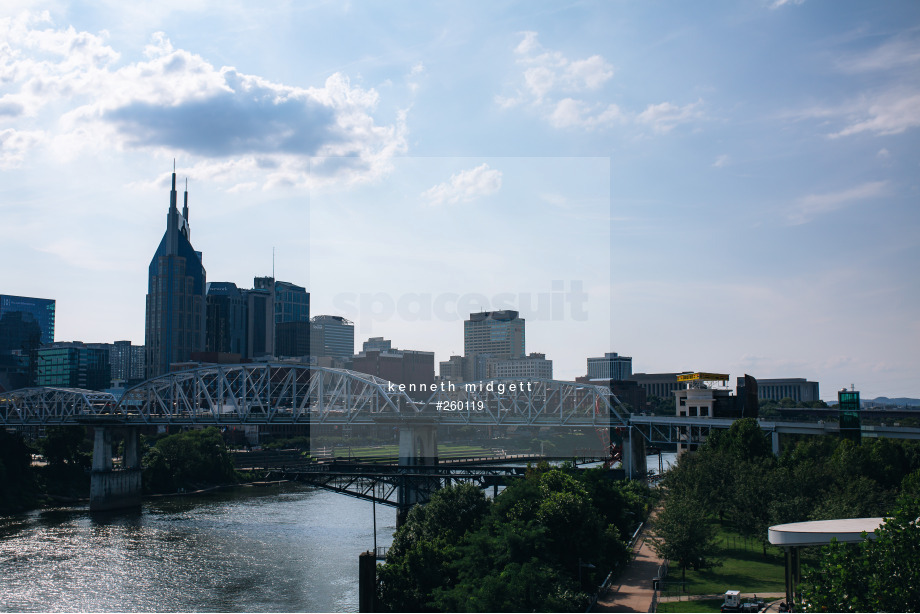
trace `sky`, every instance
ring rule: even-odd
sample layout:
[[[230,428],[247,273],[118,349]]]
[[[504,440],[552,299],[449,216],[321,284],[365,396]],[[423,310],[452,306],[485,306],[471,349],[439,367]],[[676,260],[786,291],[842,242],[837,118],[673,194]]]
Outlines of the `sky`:
[[[866,398],[920,396],[920,3],[803,0],[531,2],[217,2],[190,0],[147,3],[10,0],[0,10],[0,293],[56,299],[56,341],[143,343],[146,269],[165,229],[173,164],[182,190],[188,180],[192,245],[202,253],[208,279],[252,287],[252,277],[272,274],[311,291],[311,314],[340,314],[355,322],[357,347],[370,336],[385,336],[398,348],[434,351],[438,362],[463,351],[463,321],[471,311],[517,308],[526,320],[526,352],[546,353],[559,380],[586,374],[586,358],[614,351],[633,358],[633,372],[709,371],[762,378],[801,377],[820,382],[822,399],[853,384]]]

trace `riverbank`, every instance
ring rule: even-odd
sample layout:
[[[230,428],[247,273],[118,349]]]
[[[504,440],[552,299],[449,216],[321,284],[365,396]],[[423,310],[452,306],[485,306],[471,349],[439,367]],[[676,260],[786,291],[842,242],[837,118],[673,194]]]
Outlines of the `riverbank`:
[[[154,500],[181,497],[199,496],[222,491],[231,490],[235,488],[265,488],[290,483],[290,480],[257,480],[253,481],[228,483],[191,489],[183,489],[177,492],[165,493],[147,493],[142,495],[142,500]],[[1,511],[0,515],[17,515],[35,511],[57,508],[64,506],[83,506],[89,504],[89,497],[73,497],[44,493],[36,499],[35,504]]]

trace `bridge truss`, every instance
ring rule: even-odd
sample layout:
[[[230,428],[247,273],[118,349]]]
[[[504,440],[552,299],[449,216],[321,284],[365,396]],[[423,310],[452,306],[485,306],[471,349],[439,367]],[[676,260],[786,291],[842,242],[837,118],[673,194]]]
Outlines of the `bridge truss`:
[[[491,465],[477,466],[416,466],[349,464],[334,465],[328,463],[295,469],[276,469],[268,473],[268,478],[293,480],[361,499],[396,508],[407,507],[403,500],[407,491],[413,492],[414,496],[425,501],[437,490],[452,483],[471,483],[481,488],[507,485],[512,477],[524,475],[526,469],[521,467],[507,467]]]
[[[22,389],[0,394],[0,423],[7,425],[37,425],[108,421],[129,424],[223,425],[242,424],[286,424],[297,423],[365,425],[417,419],[429,420],[438,424],[591,427],[626,426],[630,414],[606,387],[551,380],[524,380],[498,379],[472,383],[444,385],[424,396],[371,375],[345,370],[279,363],[253,363],[249,364],[210,366],[158,376],[131,388],[118,401],[110,394],[85,390],[45,388]]]

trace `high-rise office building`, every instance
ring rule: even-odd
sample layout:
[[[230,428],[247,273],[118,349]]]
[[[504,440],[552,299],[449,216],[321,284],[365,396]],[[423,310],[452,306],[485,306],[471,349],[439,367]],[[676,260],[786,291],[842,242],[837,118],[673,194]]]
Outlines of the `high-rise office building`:
[[[37,386],[77,388],[92,390],[103,390],[111,385],[110,347],[106,344],[86,344],[79,342],[53,343],[37,351]]]
[[[254,288],[243,292],[246,308],[247,351],[245,355],[249,358],[260,358],[274,355],[275,328],[273,287],[275,281],[270,277],[256,277],[254,281]]]
[[[41,345],[53,342],[54,338],[55,312],[55,300],[8,295],[0,295],[0,389],[13,389],[35,385],[36,377],[36,351]]]
[[[201,253],[195,251],[190,242],[187,189],[181,215],[177,207],[176,176],[175,171],[172,175],[172,184],[166,231],[149,265],[145,336],[146,358],[146,377],[154,377],[169,372],[170,364],[189,361],[192,353],[204,351],[206,338],[206,273],[202,263]]]
[[[129,385],[143,381],[145,374],[145,346],[135,346],[129,341],[124,341],[117,341],[109,347],[109,361],[111,365],[111,378],[113,382],[120,381]]]
[[[22,340],[34,338],[36,324],[39,335],[38,346],[54,342],[55,317],[55,300],[7,295],[0,295],[0,351],[8,351],[23,349]]]
[[[301,357],[310,355],[310,296],[305,288],[288,282],[274,281],[275,354],[280,357]]]
[[[237,354],[247,360],[269,357],[301,357],[310,355],[309,293],[303,287],[287,282],[275,280],[271,277],[255,277],[252,290],[239,289],[233,282],[212,282],[207,284],[207,351],[211,353]]]
[[[482,380],[488,376],[488,362],[494,361],[523,358],[525,354],[525,320],[519,317],[519,312],[512,310],[472,313],[464,323],[464,356],[466,360],[467,371],[464,375],[464,381]]]
[[[615,380],[620,381],[629,379],[632,374],[632,357],[619,356],[617,353],[605,353],[604,357],[591,358],[587,358],[587,374],[589,379]]]
[[[317,357],[333,357],[337,358],[350,357],[354,355],[354,323],[340,316],[326,315],[319,315],[311,319],[310,345],[311,349],[311,355]]]
[[[238,354],[242,357],[247,356],[246,345],[247,338],[246,331],[247,317],[246,304],[242,293],[233,282],[209,282],[206,286],[206,352]]]

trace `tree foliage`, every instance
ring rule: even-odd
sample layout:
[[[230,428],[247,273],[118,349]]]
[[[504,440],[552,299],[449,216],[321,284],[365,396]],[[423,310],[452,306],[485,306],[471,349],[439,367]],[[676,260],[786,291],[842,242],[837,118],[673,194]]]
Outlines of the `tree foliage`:
[[[19,511],[35,503],[38,489],[34,473],[31,467],[31,450],[19,436],[0,430],[0,512],[6,513]]]
[[[699,500],[684,492],[676,492],[667,497],[663,508],[654,521],[654,536],[651,541],[655,550],[660,557],[677,563],[684,575],[687,567],[698,569],[712,562],[712,557],[716,549],[715,539],[715,528],[708,520],[708,512]]]
[[[173,492],[181,488],[192,488],[198,486],[231,483],[238,480],[229,451],[219,431],[214,426],[201,430],[191,430],[167,436],[157,441],[145,455],[143,460],[145,488],[153,492]]]
[[[415,507],[397,532],[387,558],[387,564],[378,569],[378,605],[390,611],[582,611],[587,603],[587,594],[609,570],[626,561],[624,537],[636,525],[647,507],[648,491],[607,479],[603,470],[576,473],[544,466],[530,472],[526,478],[507,487],[494,501],[488,501],[476,487],[467,484],[437,491],[427,505]]]
[[[91,445],[86,436],[86,429],[82,426],[48,426],[45,432],[45,437],[38,441],[38,448],[50,466],[54,467],[73,466],[84,468],[90,466],[91,460]]]
[[[905,479],[905,487],[894,515],[886,520],[875,532],[875,538],[852,544],[833,543],[823,548],[817,567],[807,572],[801,588],[806,611],[821,612],[920,612],[920,522],[920,470]]]
[[[776,524],[837,518],[882,516],[893,509],[904,477],[920,468],[920,442],[879,438],[865,440],[859,445],[838,437],[808,437],[790,441],[779,458],[773,457],[770,439],[753,419],[736,420],[729,430],[712,432],[705,444],[695,453],[682,456],[677,466],[669,472],[664,482],[670,495],[691,498],[743,535],[761,541],[766,555],[768,527]]]

